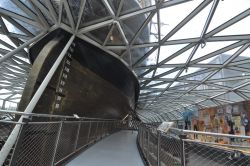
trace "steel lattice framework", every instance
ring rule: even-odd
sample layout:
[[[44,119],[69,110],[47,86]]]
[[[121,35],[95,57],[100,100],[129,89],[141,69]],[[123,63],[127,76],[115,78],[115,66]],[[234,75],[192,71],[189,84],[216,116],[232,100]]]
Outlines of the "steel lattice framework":
[[[59,27],[94,45],[120,59],[138,76],[141,89],[137,110],[140,117],[146,121],[152,121],[173,120],[182,118],[182,113],[191,106],[202,108],[221,105],[250,99],[250,25],[250,4],[248,0],[171,0],[138,0],[138,5],[129,9],[122,7],[127,3],[134,0],[7,0],[0,0],[0,31],[1,35],[0,60],[0,99],[15,102],[19,101],[31,66],[28,57],[27,48],[49,32]],[[133,33],[126,30],[126,20],[139,19],[144,18]],[[142,33],[147,27],[149,30],[149,39],[142,40]],[[144,49],[146,53],[142,56],[134,55],[139,49]],[[91,7],[99,4],[103,9],[103,13]],[[101,37],[96,35],[97,31],[106,32]],[[113,33],[117,36],[117,40],[113,41]]]

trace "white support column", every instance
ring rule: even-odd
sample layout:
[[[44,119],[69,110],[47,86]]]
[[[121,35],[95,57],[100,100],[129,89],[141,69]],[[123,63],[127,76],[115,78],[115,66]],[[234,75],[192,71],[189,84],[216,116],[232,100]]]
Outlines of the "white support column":
[[[66,54],[73,41],[75,37],[75,35],[73,35],[68,42],[65,47],[60,54],[52,67],[39,87],[29,103],[24,112],[25,113],[32,113],[33,110],[35,106],[39,100],[41,96],[48,84],[55,72],[60,64],[62,60]],[[21,129],[21,124],[16,124],[15,128],[13,129],[6,142],[2,148],[0,152],[0,165],[3,165],[4,162],[14,144],[15,143],[19,133],[20,127]],[[21,123],[23,119],[26,116],[21,116],[18,122]]]

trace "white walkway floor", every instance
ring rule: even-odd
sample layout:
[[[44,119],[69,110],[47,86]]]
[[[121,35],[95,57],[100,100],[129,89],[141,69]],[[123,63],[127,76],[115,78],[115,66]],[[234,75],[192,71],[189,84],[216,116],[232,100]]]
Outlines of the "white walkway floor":
[[[119,132],[114,134],[108,137],[107,137],[94,145],[82,153],[66,165],[67,166],[144,166],[143,162],[138,151],[136,143],[137,132],[127,131],[121,131]]]

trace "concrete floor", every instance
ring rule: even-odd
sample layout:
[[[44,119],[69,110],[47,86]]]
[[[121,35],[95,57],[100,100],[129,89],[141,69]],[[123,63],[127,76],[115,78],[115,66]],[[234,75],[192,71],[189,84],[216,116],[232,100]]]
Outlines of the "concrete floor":
[[[82,153],[67,164],[66,166],[129,166],[144,166],[144,164],[141,158],[136,145],[137,132],[127,131],[121,131],[119,132],[114,134],[108,137],[107,137],[94,145]]]

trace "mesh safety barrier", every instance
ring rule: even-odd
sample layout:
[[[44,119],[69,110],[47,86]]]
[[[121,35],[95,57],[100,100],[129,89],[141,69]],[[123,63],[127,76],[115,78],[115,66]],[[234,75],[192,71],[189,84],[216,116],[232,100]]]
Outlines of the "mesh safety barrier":
[[[246,142],[250,139],[246,136],[238,136],[223,134],[198,132],[189,131],[181,131],[177,129],[171,129],[166,132],[157,131],[155,126],[152,126],[141,124],[139,128],[138,137],[138,142],[142,153],[148,165],[153,166],[217,166],[246,166],[250,165],[250,152],[249,154],[250,147]],[[221,140],[228,140],[228,144],[217,143]],[[197,139],[191,139],[194,134],[197,138],[202,138],[202,141]],[[193,134],[188,134],[190,132]],[[214,142],[211,140],[215,140]]]

